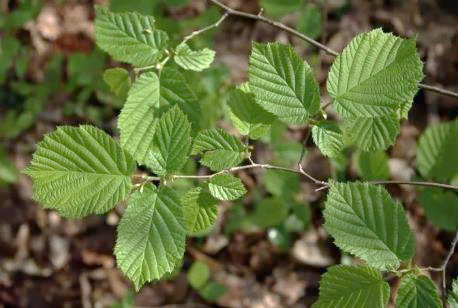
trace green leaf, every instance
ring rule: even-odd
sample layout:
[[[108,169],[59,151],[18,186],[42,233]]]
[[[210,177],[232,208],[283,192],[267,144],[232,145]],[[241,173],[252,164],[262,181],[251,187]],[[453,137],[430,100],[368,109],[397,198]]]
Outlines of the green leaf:
[[[297,23],[297,30],[302,33],[313,39],[315,39],[319,37],[321,33],[322,23],[321,13],[319,8],[312,4],[307,4],[302,10]]]
[[[257,43],[253,43],[249,64],[249,85],[251,90],[254,94],[259,105],[279,118],[279,119],[288,124],[298,124],[305,123],[310,116],[319,112],[319,89],[318,85],[314,79],[310,66],[300,58],[294,51],[292,47],[276,43],[261,44]]]
[[[168,38],[167,34],[163,31],[156,29],[154,24],[155,20],[152,16],[146,16],[136,12],[120,13],[114,13],[105,8],[96,5],[95,9],[96,13],[95,25],[96,43],[103,50],[111,55],[116,60],[128,63],[138,67],[148,66],[157,63],[162,57],[164,53],[163,50],[167,47]]]
[[[330,121],[320,121],[317,125],[313,126],[312,131],[312,137],[314,142],[325,156],[332,157],[336,157],[340,156],[343,149],[345,145],[343,140],[343,136],[341,131],[337,125]]]
[[[436,286],[432,280],[428,276],[421,275],[410,274],[405,276],[401,279],[401,283],[396,300],[396,308],[412,308],[419,307],[441,308],[442,304],[438,294],[438,291]]]
[[[192,125],[193,132],[197,132],[200,128],[200,124],[202,120],[202,115],[200,105],[195,94],[187,82],[184,76],[178,71],[174,69],[166,67],[160,72],[160,106],[169,106],[178,105],[182,111],[186,114]]]
[[[307,227],[310,222],[311,216],[311,212],[310,207],[308,204],[304,204],[298,203],[300,204],[295,204],[292,208],[292,210],[294,214],[299,220],[303,222],[304,226],[304,228]]]
[[[224,285],[214,282],[209,282],[203,287],[199,293],[205,300],[212,302],[217,301],[226,291],[226,289]]]
[[[256,102],[254,95],[251,93],[247,93],[239,89],[234,89],[229,92],[228,102],[227,102],[232,112],[242,121],[251,124],[270,124],[275,120],[275,116],[269,112],[265,110],[258,104]]]
[[[375,152],[359,152],[357,155],[357,172],[359,176],[363,179],[368,181],[375,180],[384,180],[388,179],[390,175],[389,170],[388,162],[388,158],[387,154],[383,151],[379,151]]]
[[[123,100],[125,100],[131,84],[131,79],[128,71],[123,68],[118,67],[116,68],[110,68],[105,70],[103,74],[103,78],[106,83],[110,88],[113,93]]]
[[[365,266],[358,266],[338,265],[327,268],[329,269],[322,277],[320,283],[319,300],[312,306],[315,308],[335,307],[344,308],[351,308],[355,307],[362,308],[384,308],[388,304],[390,292],[390,287],[388,283],[384,281],[381,274],[378,270]]]
[[[383,270],[390,269],[397,269],[401,262],[413,257],[415,250],[414,236],[409,228],[404,210],[401,205],[392,200],[387,191],[381,186],[364,183],[342,183],[332,182],[329,190],[324,212],[325,222],[325,228],[335,240],[335,244],[344,251],[351,253],[366,261],[369,265]]]
[[[154,133],[156,125],[158,113],[160,92],[159,85],[159,80],[156,74],[152,72],[148,72],[141,75],[133,84],[128,93],[127,101],[122,109],[118,119],[118,125],[120,132],[121,145],[141,164],[145,164],[148,160],[149,152],[153,145]]]
[[[451,289],[448,293],[447,302],[449,306],[449,308],[458,308],[458,278],[455,278],[452,283],[452,291]]]
[[[201,71],[208,68],[214,60],[215,51],[207,48],[195,51],[190,48],[187,44],[179,44],[176,49],[174,59],[177,64],[186,70]]]
[[[15,166],[10,160],[5,150],[0,145],[0,187],[3,183],[10,184],[14,183],[17,181],[18,177],[17,171]]]
[[[454,231],[458,229],[458,196],[456,192],[446,191],[430,188],[425,188],[422,192],[419,198],[419,201],[425,212],[426,217],[435,225],[443,230]]]
[[[200,162],[204,165],[215,171],[219,171],[225,169],[238,165],[242,161],[245,154],[245,147],[243,143],[234,136],[230,135],[221,129],[207,129],[199,132],[194,141],[191,153],[193,155],[203,154]]]
[[[147,184],[142,191],[137,191],[130,197],[127,208],[117,228],[117,239],[114,251],[118,265],[126,276],[133,282],[137,292],[144,283],[163,278],[167,273],[171,273],[182,258],[185,250],[185,223],[179,198],[171,189],[163,187],[159,191],[152,184]]]
[[[184,218],[185,216],[187,233],[191,235],[205,232],[213,226],[217,218],[218,212],[217,205],[218,201],[214,199],[212,195],[205,191],[200,187],[195,187],[186,193],[181,199],[183,206]]]
[[[195,261],[191,266],[188,271],[187,274],[187,280],[191,287],[197,290],[198,290],[204,287],[210,278],[210,269],[207,265],[207,264],[200,261]]]
[[[241,197],[246,193],[246,189],[240,179],[228,173],[223,173],[215,175],[211,178],[208,185],[211,195],[216,198],[220,200],[235,200]]]
[[[340,115],[346,118],[353,117],[377,117],[392,114],[399,110],[404,102],[412,101],[418,89],[419,83],[423,76],[422,69],[422,63],[416,50],[416,43],[414,39],[403,39],[389,33],[385,33],[380,29],[376,29],[369,32],[363,33],[355,37],[339,56],[337,56],[332,65],[327,83],[327,89],[334,101],[333,106]]]
[[[458,120],[455,121],[433,125],[428,127],[420,137],[417,148],[417,163],[418,169],[421,175],[426,178],[435,178],[444,181],[448,181],[458,174]]]
[[[281,1],[275,0],[261,0],[260,2],[260,6],[264,9],[267,14],[273,17],[278,18],[279,18],[287,14],[295,12],[299,9],[303,1],[301,0],[286,0]]]
[[[178,106],[174,106],[170,110],[163,114],[156,127],[152,150],[149,160],[146,165],[152,168],[155,173],[161,175],[167,175],[180,170],[183,167],[190,152],[192,142],[191,135],[191,125],[187,119],[186,115],[180,110]]]
[[[273,227],[283,222],[286,218],[288,214],[288,209],[283,199],[276,197],[271,198],[265,198],[256,204],[255,210],[252,218],[255,223],[260,227],[265,229],[266,228]]]
[[[366,33],[363,33],[354,38],[332,64],[327,83],[327,89],[334,101],[333,105],[337,112],[343,117],[344,131],[357,146],[366,151],[372,151],[384,149],[393,144],[400,129],[399,120],[406,115],[423,76],[422,69],[422,63],[416,50],[416,44],[414,39],[403,39],[388,33],[384,33],[380,28]]]
[[[400,130],[400,125],[398,117],[395,113],[377,117],[360,117],[344,118],[344,134],[348,136],[362,151],[371,151],[384,150],[394,143],[397,136]]]
[[[62,215],[66,217],[81,217],[91,214],[98,214],[105,213],[126,197],[132,186],[130,178],[136,167],[134,160],[107,134],[98,128],[86,125],[75,127],[61,126],[55,131],[46,135],[43,141],[38,144],[30,166],[23,172],[32,177],[34,186],[33,196],[36,201],[42,204],[47,208],[55,209]]]
[[[271,169],[265,171],[263,179],[266,191],[270,193],[275,196],[283,197],[284,199],[291,198],[295,193],[299,192],[300,188],[300,180],[298,174],[290,172]]]

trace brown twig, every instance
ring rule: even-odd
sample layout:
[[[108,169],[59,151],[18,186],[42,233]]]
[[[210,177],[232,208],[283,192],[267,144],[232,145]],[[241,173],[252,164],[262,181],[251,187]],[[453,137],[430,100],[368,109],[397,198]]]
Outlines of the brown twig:
[[[340,54],[338,52],[319,42],[315,40],[280,22],[270,19],[266,17],[261,14],[252,14],[240,11],[233,9],[217,0],[209,0],[214,4],[225,10],[226,13],[230,15],[237,16],[260,21],[273,26],[284,31],[305,41],[333,56],[337,56]],[[445,95],[456,98],[458,98],[458,93],[439,87],[420,83],[419,87],[424,89],[430,91]]]

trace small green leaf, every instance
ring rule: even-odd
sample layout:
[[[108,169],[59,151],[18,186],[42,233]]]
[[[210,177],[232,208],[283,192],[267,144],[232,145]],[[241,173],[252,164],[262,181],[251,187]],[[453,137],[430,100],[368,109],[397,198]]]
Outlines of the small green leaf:
[[[295,193],[299,192],[300,187],[300,180],[298,174],[290,172],[271,169],[265,171],[263,179],[266,191],[270,193],[275,196],[283,197],[283,199],[291,198]]]
[[[205,191],[199,186],[188,191],[182,198],[183,210],[186,222],[187,233],[191,235],[204,232],[213,226],[216,220],[218,212],[217,205],[218,201],[214,199],[212,195]]]
[[[16,168],[12,162],[10,160],[5,150],[1,147],[0,148],[0,187],[3,183],[10,184],[14,183],[17,181],[18,177]]]
[[[150,157],[146,165],[152,168],[155,173],[161,175],[166,175],[178,171],[183,167],[190,152],[192,142],[191,137],[191,125],[187,119],[186,115],[182,112],[178,106],[174,106],[170,110],[163,114],[156,127],[152,150]]]
[[[179,44],[176,49],[176,53],[174,59],[177,64],[186,70],[201,71],[208,68],[214,60],[215,51],[207,48],[195,51],[190,48],[187,44]]]
[[[238,165],[242,161],[245,154],[245,147],[243,143],[234,136],[230,135],[221,129],[209,129],[200,131],[194,140],[191,153],[193,155],[202,154],[201,163],[206,166],[215,171],[219,171],[225,169]]]
[[[332,122],[328,121],[320,121],[317,125],[313,126],[312,131],[312,137],[314,142],[325,156],[332,157],[332,158],[340,156],[344,146],[343,135],[341,131],[337,125]]]
[[[308,226],[310,222],[311,217],[311,213],[310,206],[307,204],[295,204],[294,206],[293,204],[292,210],[295,216],[304,223],[304,228]]]
[[[351,253],[366,261],[369,265],[383,270],[390,269],[397,269],[402,262],[413,257],[415,250],[414,236],[409,228],[404,210],[401,205],[392,200],[387,191],[381,186],[364,183],[342,183],[332,182],[329,190],[324,212],[325,222],[325,228],[335,240],[335,244],[344,251]]]
[[[455,121],[433,125],[428,127],[424,132],[419,139],[417,149],[417,161],[418,169],[421,175],[426,178],[436,178],[443,181],[447,181],[458,175],[458,120]]]
[[[315,5],[311,4],[307,4],[302,10],[297,23],[297,30],[302,33],[313,39],[315,39],[319,37],[321,33],[322,23],[322,19],[320,10]]]
[[[285,220],[288,214],[288,208],[283,199],[277,198],[265,198],[256,204],[255,210],[252,218],[255,223],[260,227],[265,229],[266,228],[277,226]]]
[[[253,125],[256,124],[269,124],[275,120],[275,116],[269,112],[265,110],[257,103],[253,94],[245,92],[239,89],[234,89],[229,92],[228,102],[227,102],[233,113],[242,121]]]
[[[257,103],[265,109],[276,116],[282,121],[288,124],[298,124],[305,123],[310,116],[319,112],[319,87],[315,80],[312,72],[310,66],[297,55],[292,47],[276,43],[261,44],[259,43],[253,43],[249,64],[249,86],[256,99]]]
[[[152,72],[148,72],[141,75],[133,84],[128,93],[127,101],[122,109],[118,119],[118,125],[120,132],[121,145],[141,164],[145,164],[147,160],[153,144],[154,135],[158,114],[160,90],[159,89],[159,80],[156,74]]]
[[[217,301],[226,291],[226,289],[224,285],[214,282],[208,282],[199,293],[205,300],[212,302]]]
[[[446,191],[430,188],[425,188],[422,192],[419,198],[419,201],[425,211],[426,217],[435,225],[443,230],[454,231],[458,229],[458,196],[456,192]]]
[[[95,9],[96,13],[95,25],[96,43],[100,48],[111,55],[116,60],[128,63],[138,67],[148,66],[156,63],[161,59],[164,54],[163,50],[167,47],[168,35],[163,31],[156,29],[154,25],[155,21],[153,17],[140,14],[136,12],[120,13],[114,13],[97,5]]]
[[[24,173],[32,177],[34,186],[33,196],[36,201],[42,204],[47,208],[55,209],[62,215],[66,217],[82,217],[91,214],[101,214],[108,211],[127,196],[132,186],[130,178],[136,167],[134,160],[107,134],[98,128],[86,125],[82,125],[78,127],[60,126],[53,132],[46,135],[44,139],[38,144],[30,166],[24,170]]]
[[[385,180],[389,178],[388,155],[383,151],[379,151],[375,152],[359,152],[357,155],[357,171],[359,176],[363,179],[368,181],[375,180]]]
[[[131,84],[131,79],[128,71],[123,68],[118,67],[116,68],[110,68],[105,70],[103,74],[103,78],[106,83],[110,88],[113,93],[123,100],[125,100]]]
[[[216,198],[220,200],[235,200],[241,197],[246,193],[246,189],[240,179],[228,173],[223,173],[215,175],[211,178],[208,185],[211,195]]]
[[[337,265],[328,268],[328,271],[321,277],[320,285],[319,300],[312,306],[315,308],[331,308],[335,307],[344,308],[351,308],[355,307],[362,308],[384,308],[388,304],[390,293],[390,287],[388,283],[384,281],[381,274],[378,270],[365,266],[359,266]]]
[[[210,269],[207,265],[207,264],[200,261],[195,261],[191,266],[188,271],[187,274],[187,280],[191,287],[197,290],[198,290],[204,287],[210,278]]]
[[[405,276],[401,279],[401,283],[396,300],[396,307],[399,308],[429,307],[432,308],[441,308],[442,304],[438,294],[437,288],[433,281],[429,277],[422,275],[418,276],[414,274],[410,274]]]
[[[458,308],[458,278],[455,278],[452,283],[452,291],[451,289],[448,293],[447,302],[450,308]]]
[[[147,184],[142,191],[137,191],[130,197],[127,208],[117,228],[117,239],[114,251],[118,265],[126,276],[133,282],[137,292],[144,283],[161,279],[167,274],[172,272],[181,261],[185,250],[185,223],[179,199],[171,189],[164,187],[158,190],[152,184]]]
[[[303,1],[301,0],[288,0],[284,1],[272,0],[261,0],[260,2],[260,6],[264,9],[267,14],[273,17],[278,18],[279,18],[287,14],[295,12],[299,9]]]

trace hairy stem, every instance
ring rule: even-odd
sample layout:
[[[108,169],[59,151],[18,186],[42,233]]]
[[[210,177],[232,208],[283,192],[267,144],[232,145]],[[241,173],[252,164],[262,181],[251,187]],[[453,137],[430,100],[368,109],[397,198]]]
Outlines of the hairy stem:
[[[199,30],[197,30],[186,36],[180,44],[183,44],[200,34],[207,31],[217,27],[228,17],[229,13],[227,11],[218,21],[213,24]]]
[[[339,53],[325,45],[315,40],[280,22],[270,19],[266,17],[261,14],[252,14],[236,10],[231,8],[217,0],[209,0],[214,4],[225,10],[226,14],[237,16],[260,21],[273,26],[284,31],[305,41],[333,56],[337,56]],[[420,88],[430,91],[456,98],[458,98],[458,93],[439,87],[420,83]]]

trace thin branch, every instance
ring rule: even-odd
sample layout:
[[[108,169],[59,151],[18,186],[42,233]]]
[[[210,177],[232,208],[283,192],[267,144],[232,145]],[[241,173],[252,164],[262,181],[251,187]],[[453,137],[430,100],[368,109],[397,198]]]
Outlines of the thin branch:
[[[449,189],[458,191],[458,187],[456,186],[446,184],[430,182],[420,181],[407,181],[387,180],[381,180],[379,181],[368,181],[368,183],[373,184],[402,184],[411,185],[422,186],[440,188]]]
[[[193,32],[189,35],[185,37],[181,43],[182,45],[196,36],[201,34],[202,33],[217,27],[228,17],[229,13],[227,11],[218,21],[213,24],[199,30],[197,30]]]
[[[337,56],[339,53],[325,45],[315,40],[280,22],[267,18],[261,14],[252,14],[236,10],[231,8],[217,0],[209,0],[214,4],[226,11],[229,15],[238,16],[246,18],[260,21],[273,26],[280,29],[305,41],[333,56]],[[458,93],[439,87],[420,83],[420,88],[456,98],[458,98]]]
[[[445,295],[446,289],[446,269],[449,262],[455,251],[457,243],[458,243],[458,232],[457,232],[453,241],[452,242],[449,252],[442,266],[441,265],[442,273],[442,284],[444,292]]]
[[[210,0],[211,2],[225,10],[229,15],[238,16],[250,19],[258,20],[271,25],[302,39],[332,55],[337,57],[338,53],[337,52],[313,39],[299,32],[294,29],[287,26],[282,23],[267,18],[261,14],[257,14],[257,15],[235,10],[216,0]]]
[[[234,173],[242,170],[258,168],[267,169],[273,169],[285,171],[299,174],[303,175],[316,184],[323,186],[327,186],[328,184],[327,182],[319,180],[315,178],[303,170],[302,166],[299,164],[299,169],[295,169],[278,166],[268,164],[264,164],[252,163],[252,164],[234,167],[220,171],[216,173],[207,175],[175,175],[171,177],[174,179],[202,179],[204,180],[209,179],[223,173]]]

